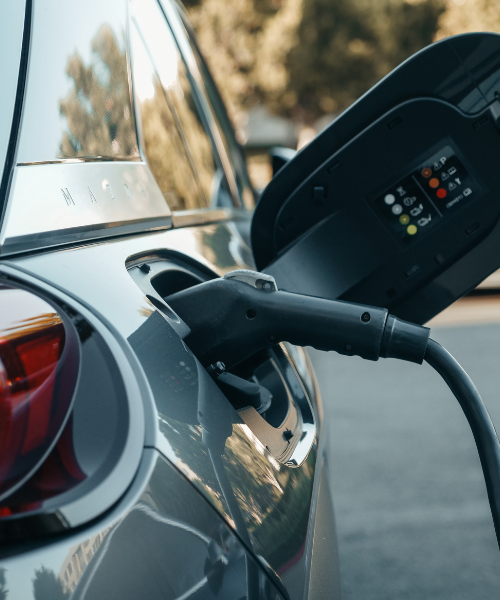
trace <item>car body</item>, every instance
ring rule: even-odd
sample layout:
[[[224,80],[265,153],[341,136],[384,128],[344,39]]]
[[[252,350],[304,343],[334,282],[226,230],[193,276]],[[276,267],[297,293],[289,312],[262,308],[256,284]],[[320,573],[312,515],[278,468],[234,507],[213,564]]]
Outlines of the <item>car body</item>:
[[[61,378],[70,364],[77,370],[56,432],[45,438],[36,459],[0,491],[0,590],[9,600],[35,598],[216,598],[334,598],[339,596],[338,558],[319,391],[305,351],[280,344],[239,366],[237,374],[272,390],[274,414],[234,409],[184,342],[188,329],[164,301],[170,294],[237,269],[255,268],[248,235],[254,198],[242,153],[183,10],[172,0],[91,0],[80,4],[49,0],[25,0],[0,7],[0,37],[3,43],[0,142],[1,187],[0,274],[0,337],[13,345],[13,334],[38,336],[38,331],[18,325],[49,313],[65,331],[64,349],[74,337],[74,357],[58,364],[54,375]],[[34,297],[47,308],[29,312]],[[282,435],[289,427],[295,432],[292,442]],[[63,462],[64,477],[53,465]]]

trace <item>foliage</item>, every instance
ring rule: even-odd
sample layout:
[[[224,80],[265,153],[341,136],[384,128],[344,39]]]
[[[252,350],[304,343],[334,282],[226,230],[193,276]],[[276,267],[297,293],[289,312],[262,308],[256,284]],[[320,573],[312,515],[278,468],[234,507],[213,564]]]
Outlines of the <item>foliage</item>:
[[[289,116],[301,124],[312,123],[322,115],[340,112],[398,64],[424,46],[432,42],[438,27],[438,20],[444,9],[444,0],[238,0],[228,3],[224,0],[192,0],[187,7],[198,34],[201,46],[234,117],[258,103],[265,103],[274,113]]]
[[[440,28],[437,34],[437,39],[441,39],[448,36],[463,33],[478,31],[488,31],[500,33],[500,13],[497,0],[447,0],[446,5],[446,11],[442,16],[439,23]]]
[[[155,93],[152,97],[144,100],[141,104],[143,135],[149,165],[164,196],[172,210],[191,209],[196,208],[201,204],[199,187],[193,175],[193,171],[187,159],[183,144],[172,117],[172,113],[167,101],[168,96],[160,82],[155,79],[154,84]]]
[[[282,2],[269,0],[233,0],[229,2],[222,0],[203,0],[188,3],[189,14],[198,36],[201,48],[210,65],[213,74],[223,94],[232,117],[238,121],[242,111],[266,99],[268,93],[275,94],[280,90],[285,90],[288,82],[288,75],[284,64],[286,56],[296,42],[296,32],[302,16],[301,4],[303,0],[286,0]]]
[[[8,595],[8,589],[6,589],[7,582],[6,581],[5,572],[6,574],[6,569],[2,568],[0,568],[0,600],[6,600]]]
[[[62,584],[53,571],[43,566],[39,569],[35,570],[35,576],[32,581],[33,583],[33,594],[35,600],[64,600],[69,596],[64,590]]]
[[[442,8],[440,1],[427,0],[417,3],[395,0],[305,0],[304,13],[299,30],[299,43],[292,51],[288,58],[288,68],[290,75],[289,87],[296,95],[296,103],[291,110],[292,115],[304,122],[313,122],[320,114],[340,112],[400,63],[422,47],[432,42]]]
[[[118,158],[123,157],[138,156],[138,152],[129,89],[127,62],[125,50],[121,50],[113,32],[108,25],[103,25],[92,41],[93,62],[86,67],[81,56],[76,53],[68,59],[66,71],[74,84],[67,96],[59,102],[60,114],[66,118],[68,129],[63,135],[60,150],[61,157],[97,156]]]

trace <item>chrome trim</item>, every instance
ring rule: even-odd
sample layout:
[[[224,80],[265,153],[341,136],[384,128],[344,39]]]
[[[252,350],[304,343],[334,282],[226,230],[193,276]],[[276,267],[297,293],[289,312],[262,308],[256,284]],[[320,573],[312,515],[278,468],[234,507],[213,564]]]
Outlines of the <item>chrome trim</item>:
[[[117,235],[171,228],[172,224],[171,212],[147,165],[141,162],[81,162],[75,163],[40,165],[15,168],[5,217],[0,234],[0,255],[15,253]]]
[[[318,400],[320,396],[312,396],[310,390],[306,389],[305,381],[299,371],[299,365],[304,372],[311,369],[310,363],[305,362],[303,358],[308,356],[303,349],[284,342],[280,346],[290,365],[298,381],[303,394],[300,400],[296,390],[293,392],[296,399],[297,409],[300,413],[302,420],[302,433],[289,459],[288,466],[300,466],[307,458],[314,444],[317,439],[319,423],[313,409],[313,404],[310,399]],[[310,371],[314,376],[314,372]]]
[[[206,208],[202,209],[196,209],[181,211],[173,211],[172,216],[173,228],[179,228],[213,223],[230,220],[233,221],[247,218],[250,213],[247,209],[237,208],[227,208],[213,209]]]
[[[15,264],[0,263],[0,271],[1,275],[15,281],[19,281],[35,290],[39,290],[54,297],[57,303],[63,303],[81,315],[96,331],[113,357],[120,378],[124,386],[123,407],[128,413],[127,432],[124,437],[121,455],[110,461],[114,463],[110,470],[103,466],[104,471],[109,471],[105,477],[99,476],[97,472],[79,488],[65,492],[44,500],[40,512],[52,513],[56,510],[62,516],[69,527],[77,527],[100,516],[117,502],[133,482],[140,468],[144,450],[144,442],[147,432],[155,431],[153,441],[156,441],[156,431],[154,425],[155,412],[148,386],[136,357],[115,327],[84,302],[65,292],[60,287],[37,277]],[[74,493],[79,489],[79,494]]]
[[[194,210],[178,211],[174,211],[172,214],[172,222],[174,228],[185,227],[196,225],[200,225],[227,220],[231,219],[231,212],[227,209],[192,209]]]
[[[191,333],[191,329],[165,301],[152,285],[151,280],[157,275],[165,271],[165,260],[156,258],[152,261],[143,259],[140,263],[130,266],[126,263],[126,267],[131,277],[144,294],[146,299],[152,308],[155,308],[158,312],[170,325],[183,340]],[[147,267],[146,271],[141,268],[145,263]]]
[[[143,162],[140,157],[123,157],[103,156],[97,155],[95,156],[64,158],[43,161],[23,162],[18,162],[16,166],[34,166],[56,164],[81,163],[96,162]]]
[[[224,278],[225,279],[237,280],[247,284],[255,288],[270,291],[277,291],[277,285],[273,276],[246,269],[238,269],[225,273]]]

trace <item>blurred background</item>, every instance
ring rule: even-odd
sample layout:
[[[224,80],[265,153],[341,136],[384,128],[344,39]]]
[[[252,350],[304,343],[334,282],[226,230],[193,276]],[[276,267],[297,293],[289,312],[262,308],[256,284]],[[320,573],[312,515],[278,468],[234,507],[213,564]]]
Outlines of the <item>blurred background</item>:
[[[500,7],[496,0],[186,0],[185,5],[198,36],[201,48],[222,94],[236,130],[239,142],[246,148],[251,179],[257,189],[263,189],[271,177],[268,149],[277,145],[293,148],[302,147],[360,96],[405,59],[432,42],[457,33],[476,31],[500,31]]]
[[[310,354],[322,389],[325,409],[325,427],[333,457],[330,466],[339,537],[343,600],[445,600],[492,599],[500,597],[500,562],[479,461],[470,430],[454,398],[431,369],[389,360],[372,363],[311,350]],[[199,41],[232,118],[239,141],[246,150],[251,178],[256,189],[263,189],[271,177],[268,149],[273,146],[300,148],[387,73],[422,47],[448,36],[464,32],[500,30],[500,2],[492,0],[184,0]],[[472,295],[457,302],[432,321],[433,337],[447,347],[466,368],[481,392],[496,425],[500,428],[500,274],[496,273]]]

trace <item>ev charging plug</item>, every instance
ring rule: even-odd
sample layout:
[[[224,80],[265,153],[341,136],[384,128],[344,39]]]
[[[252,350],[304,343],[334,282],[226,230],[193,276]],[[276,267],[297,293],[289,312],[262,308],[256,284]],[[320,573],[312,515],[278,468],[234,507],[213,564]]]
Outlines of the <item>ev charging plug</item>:
[[[440,374],[460,403],[474,436],[482,467],[499,547],[500,543],[500,444],[491,419],[477,390],[467,374],[453,357],[437,343],[429,338],[430,329],[406,322],[388,314],[387,309],[285,292],[277,290],[274,278],[266,274],[245,270],[228,272],[223,278],[206,282],[169,296],[166,301],[190,327],[192,333],[184,340],[203,365],[207,367],[220,361],[230,368],[257,352],[283,341],[300,346],[312,346],[320,350],[333,351],[346,355],[358,355],[365,359],[394,358],[421,364],[424,360]],[[246,391],[251,395],[256,390]]]
[[[319,350],[332,351],[347,355],[358,355],[362,358],[375,361],[382,357],[391,357],[418,363],[423,362],[430,330],[422,326],[411,324],[388,315],[387,309],[279,291],[272,276],[245,270],[228,272],[224,278],[212,280],[192,287],[168,297],[167,302],[180,317],[189,325],[191,332],[185,341],[204,367],[221,360],[228,369],[257,352],[283,341],[300,346],[311,346]]]

